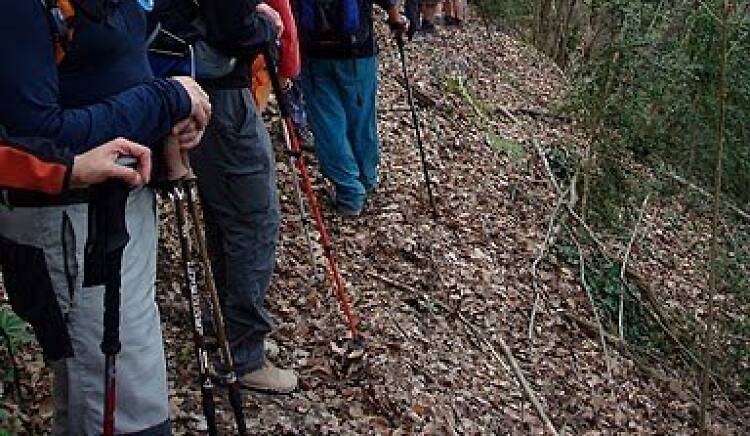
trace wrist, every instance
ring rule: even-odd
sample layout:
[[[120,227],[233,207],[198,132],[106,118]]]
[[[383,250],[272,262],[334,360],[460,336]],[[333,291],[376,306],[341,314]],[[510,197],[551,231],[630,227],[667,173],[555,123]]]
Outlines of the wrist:
[[[68,177],[67,186],[68,189],[76,189],[85,187],[86,185],[80,176],[81,159],[80,156],[75,156],[73,159]]]

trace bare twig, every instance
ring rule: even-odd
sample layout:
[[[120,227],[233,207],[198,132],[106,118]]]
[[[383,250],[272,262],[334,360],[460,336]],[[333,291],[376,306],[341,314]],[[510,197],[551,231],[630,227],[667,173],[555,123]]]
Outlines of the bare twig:
[[[523,107],[520,107],[513,109],[509,112],[514,113],[528,115],[537,118],[548,118],[568,123],[572,122],[573,118],[563,115],[561,115],[546,111]]]
[[[721,196],[724,149],[725,141],[727,85],[726,73],[728,49],[728,21],[731,8],[729,0],[724,0],[721,27],[721,37],[718,85],[718,107],[719,117],[717,126],[715,160],[713,206],[712,231],[709,261],[708,311],[707,315],[703,359],[705,366],[701,372],[701,389],[700,422],[702,434],[708,434],[708,409],[711,394],[709,384],[709,375],[711,363],[711,355],[713,343],[713,331],[715,320],[715,305],[714,298],[718,288],[719,231],[720,215],[722,201]]]
[[[558,435],[558,433],[545,411],[537,396],[529,384],[515,358],[512,351],[503,338],[498,334],[495,338],[499,343],[507,361],[511,365],[512,371],[527,397],[532,404],[543,423],[547,432],[553,435]],[[475,326],[466,319],[463,315],[459,313],[458,318],[465,326],[477,334]],[[495,355],[496,360],[500,357]]]
[[[556,220],[566,196],[570,189],[570,186],[565,194],[560,195],[555,208],[549,219],[547,231],[546,235],[539,248],[539,252],[533,263],[531,268],[532,278],[532,283],[535,294],[534,302],[531,313],[528,330],[529,341],[533,344],[533,331],[540,298],[539,278],[537,272],[538,266],[547,252],[547,248],[551,245],[554,238],[553,234]]]
[[[620,295],[619,304],[618,325],[619,337],[621,341],[625,342],[624,333],[624,287],[626,286],[625,273],[633,246],[636,239],[639,227],[643,219],[649,198],[651,197],[649,192],[644,199],[640,212],[624,255],[622,264],[620,270]]]
[[[544,425],[547,432],[553,435],[559,435],[547,414],[536,394],[526,379],[512,351],[505,341],[503,337],[499,334],[493,337],[500,345],[505,359],[504,359],[498,354],[489,340],[484,337],[474,324],[469,321],[464,315],[459,312],[454,312],[456,318],[477,338],[490,350],[490,354],[499,362],[503,364],[506,359],[510,365],[512,372],[527,397],[532,404]],[[421,294],[413,288],[407,285],[384,276],[373,272],[367,272],[367,275],[397,288],[413,294]],[[434,296],[424,294],[425,298],[430,299],[434,304],[451,313],[447,305]]]
[[[503,115],[510,120],[515,124],[519,122],[518,120],[508,108],[504,106],[498,106],[497,108],[496,106],[496,111],[500,112]]]
[[[607,371],[610,381],[612,380],[611,364],[608,350],[605,338],[605,330],[600,318],[598,309],[588,286],[585,274],[585,260],[582,248],[578,240],[575,236],[573,231],[569,229],[570,236],[577,248],[579,256],[580,277],[581,285],[589,301],[597,324],[599,328],[601,343],[603,350]]]
[[[712,198],[713,194],[700,187],[680,176],[670,171],[665,172],[669,177],[678,182],[686,186],[692,190],[707,198]],[[728,202],[724,201],[724,207],[730,210],[742,218],[747,222],[750,223],[750,212],[745,211],[739,207]]]

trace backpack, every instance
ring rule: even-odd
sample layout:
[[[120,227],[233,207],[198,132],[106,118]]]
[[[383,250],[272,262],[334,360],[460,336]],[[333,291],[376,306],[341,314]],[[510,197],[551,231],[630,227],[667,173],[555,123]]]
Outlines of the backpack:
[[[371,37],[371,26],[364,24],[371,18],[367,16],[368,9],[363,4],[363,0],[297,0],[297,9],[300,30],[307,39],[318,43],[345,44],[356,46],[365,42]]]
[[[236,65],[237,59],[223,54],[206,42],[207,31],[204,23],[200,15],[199,6],[194,0],[176,0],[171,7],[158,17],[158,21],[147,40],[147,45],[149,49],[149,58],[154,74],[158,77],[166,77],[176,75],[192,76],[198,80],[217,79],[232,73]]]

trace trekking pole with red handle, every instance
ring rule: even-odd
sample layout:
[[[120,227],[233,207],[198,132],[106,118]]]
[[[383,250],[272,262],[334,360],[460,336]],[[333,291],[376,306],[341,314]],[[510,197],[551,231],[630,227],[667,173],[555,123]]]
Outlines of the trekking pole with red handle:
[[[314,226],[316,227],[326,260],[326,271],[331,284],[339,301],[352,337],[352,347],[357,348],[364,348],[364,341],[358,330],[358,324],[352,310],[345,284],[338,267],[338,260],[330,236],[324,223],[318,199],[313,189],[311,180],[301,148],[299,137],[296,132],[291,115],[284,101],[285,96],[283,92],[279,78],[275,61],[270,49],[266,47],[264,54],[273,90],[277,98],[283,122],[282,130],[287,151],[292,158],[294,169],[299,173],[302,189],[307,199]]]
[[[104,436],[114,436],[116,401],[116,356],[121,351],[120,332],[121,274],[123,252],[130,239],[127,229],[125,214],[127,201],[131,188],[123,181],[110,180],[92,188],[89,204],[88,233],[85,249],[83,287],[104,285],[103,333],[100,348],[105,357],[104,386],[104,408],[102,432]],[[137,162],[133,157],[122,157],[117,160],[118,165],[135,167]]]

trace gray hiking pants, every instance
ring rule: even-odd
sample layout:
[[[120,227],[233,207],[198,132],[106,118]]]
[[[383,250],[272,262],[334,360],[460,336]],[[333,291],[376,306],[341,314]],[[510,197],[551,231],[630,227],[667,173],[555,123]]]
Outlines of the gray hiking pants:
[[[60,359],[51,363],[55,376],[53,392],[55,404],[54,435],[99,435],[102,430],[104,391],[104,356],[100,350],[103,330],[103,286],[82,287],[85,243],[87,236],[87,204],[55,207],[0,209],[0,234],[15,252],[16,263],[10,255],[3,266],[8,293],[42,295],[23,284],[51,284],[52,305],[47,305],[47,317],[60,319],[69,339],[67,346],[73,353],[72,357]],[[159,314],[154,297],[155,288],[157,232],[154,193],[147,188],[131,192],[126,209],[126,222],[131,239],[123,254],[122,271],[120,339],[123,345],[116,362],[116,432],[145,435],[169,435],[166,371]],[[24,256],[24,250],[37,252],[38,256]],[[41,305],[43,301],[35,301],[32,305]]]
[[[198,185],[204,209],[207,240],[233,355],[236,372],[240,375],[262,367],[265,358],[263,344],[265,335],[271,331],[272,323],[264,303],[274,266],[279,224],[279,202],[276,188],[275,161],[270,138],[262,119],[257,113],[250,90],[244,89],[208,90],[212,105],[212,117],[201,144],[191,155],[191,163],[198,177]]]

